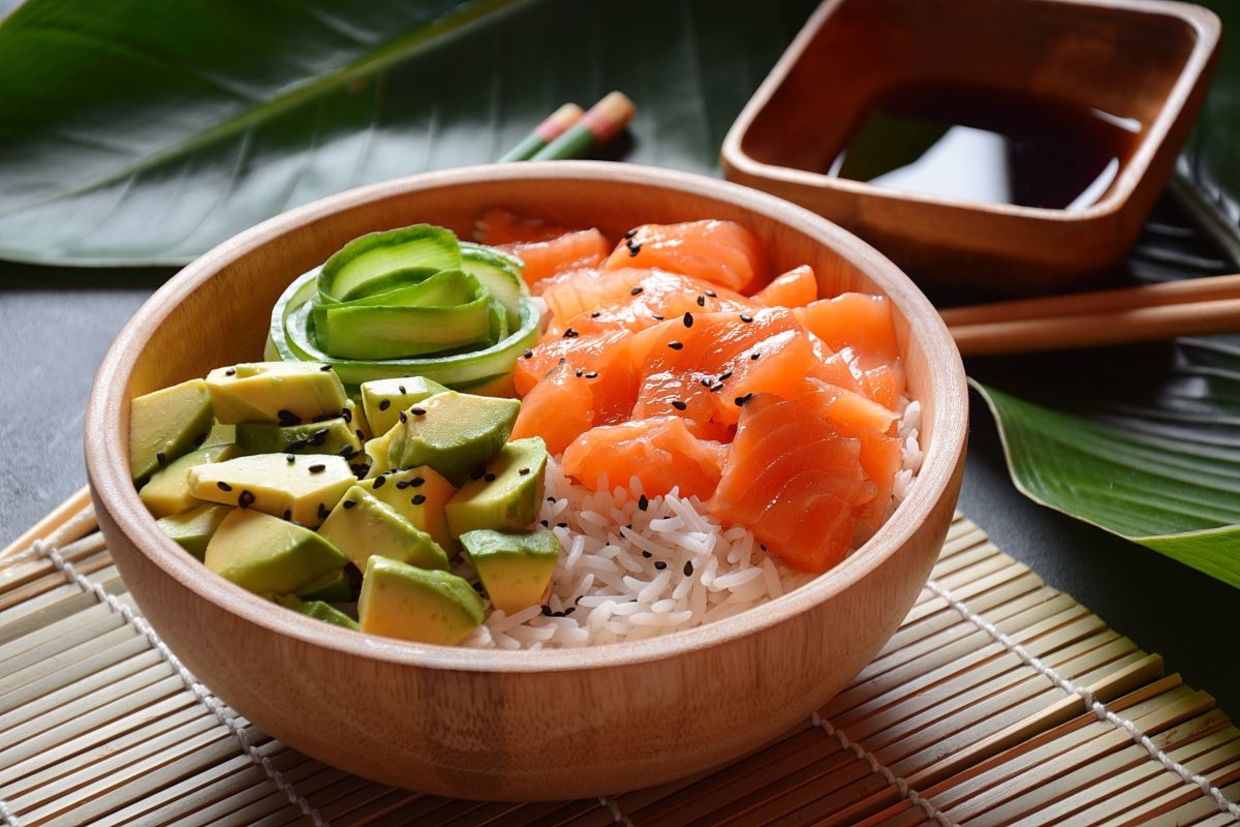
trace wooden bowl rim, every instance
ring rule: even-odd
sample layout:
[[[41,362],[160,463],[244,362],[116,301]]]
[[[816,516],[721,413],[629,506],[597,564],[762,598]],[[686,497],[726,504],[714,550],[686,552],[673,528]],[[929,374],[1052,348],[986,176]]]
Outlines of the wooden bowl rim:
[[[1197,85],[1204,80],[1221,36],[1221,21],[1211,9],[1175,0],[1142,0],[1139,6],[1124,0],[1035,0],[1046,5],[1086,6],[1130,14],[1166,17],[1187,25],[1195,36],[1195,41],[1157,113],[1103,198],[1080,211],[987,202],[923,193],[901,191],[758,160],[743,150],[744,140],[750,129],[829,18],[846,0],[827,0],[813,13],[732,124],[724,138],[720,155],[725,167],[757,179],[787,184],[805,189],[835,190],[884,204],[910,204],[968,214],[1009,217],[1052,224],[1074,224],[1110,217],[1122,212],[1147,172]]]
[[[229,239],[190,263],[151,296],[126,324],[103,359],[91,393],[85,421],[85,452],[89,480],[96,503],[112,515],[118,531],[155,565],[195,594],[259,627],[325,649],[406,665],[463,672],[495,673],[588,670],[655,661],[713,647],[791,620],[861,579],[909,541],[945,495],[963,453],[967,427],[967,389],[961,359],[950,334],[931,303],[895,265],[859,238],[809,211],[759,191],[699,175],[627,164],[591,161],[555,161],[467,167],[400,178],[349,190],[283,213]],[[289,611],[273,610],[273,605],[214,574],[165,536],[142,504],[129,477],[126,440],[117,433],[124,418],[125,392],[132,368],[145,343],[179,303],[224,266],[313,221],[363,204],[432,189],[485,181],[522,183],[575,180],[669,189],[714,200],[736,203],[820,241],[872,278],[908,319],[910,334],[922,344],[930,367],[929,386],[935,399],[932,444],[904,502],[871,539],[835,568],[794,592],[721,621],[651,639],[573,649],[510,651],[419,644],[337,629]]]

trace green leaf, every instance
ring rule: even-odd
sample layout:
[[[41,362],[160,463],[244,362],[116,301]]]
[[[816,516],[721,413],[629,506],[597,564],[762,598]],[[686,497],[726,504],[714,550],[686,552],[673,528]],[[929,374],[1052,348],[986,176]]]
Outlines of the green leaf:
[[[1023,389],[1048,404],[1034,403],[973,379],[998,423],[1011,475],[1019,490],[1036,501],[1137,542],[1240,588],[1240,336],[1180,340],[1171,348],[1134,348],[1108,352],[1105,364],[1097,355],[1044,358],[1037,363],[1024,363]],[[1076,373],[1065,367],[1065,359],[1084,359],[1090,364]]]
[[[493,161],[565,100],[587,106],[615,87],[631,95],[639,109],[624,156],[629,161],[715,173],[719,145],[728,126],[815,4],[812,0],[754,3],[743,0],[632,0],[621,6],[575,0],[374,0],[358,4],[340,0],[188,0],[172,3],[112,0],[106,10],[71,0],[29,0],[0,25],[0,181],[0,257],[39,263],[102,265],[183,263],[231,235],[287,208],[357,185],[432,169]]]

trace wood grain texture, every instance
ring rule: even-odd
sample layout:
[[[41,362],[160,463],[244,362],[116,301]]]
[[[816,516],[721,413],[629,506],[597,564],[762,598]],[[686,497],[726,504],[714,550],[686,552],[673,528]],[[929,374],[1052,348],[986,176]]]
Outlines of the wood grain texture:
[[[736,120],[723,143],[722,161],[727,177],[802,204],[873,242],[902,266],[936,284],[995,293],[1015,293],[1060,287],[1092,278],[1117,265],[1132,244],[1168,176],[1204,98],[1221,33],[1214,13],[1194,5],[1156,0],[960,0],[951,3],[916,0],[829,0],[814,14]],[[854,123],[873,96],[909,82],[930,79],[968,83],[1044,96],[1138,120],[1144,127],[1141,139],[1105,196],[1091,207],[1071,212],[902,193],[823,174],[847,141]]]
[[[403,179],[346,192],[279,216],[225,243],[188,266],[156,294],[123,330],[99,370],[87,415],[86,450],[91,489],[108,547],[143,613],[196,675],[233,707],[284,743],[350,772],[397,786],[472,799],[546,800],[643,787],[717,766],[774,738],[828,700],[877,652],[905,615],[930,571],[952,518],[963,466],[967,397],[959,354],[933,307],[896,267],[854,236],[800,208],[752,190],[681,173],[590,161],[476,167]],[[721,623],[646,641],[571,651],[502,652],[428,646],[342,632],[272,606],[208,572],[162,535],[134,492],[126,464],[129,398],[260,353],[271,305],[290,280],[360,233],[429,220],[466,234],[484,209],[497,206],[567,224],[596,225],[613,235],[639,223],[714,217],[742,221],[764,240],[778,269],[810,262],[825,296],[854,288],[882,293],[892,298],[912,396],[922,402],[925,464],[907,499],[880,533],[839,567],[796,592]]]

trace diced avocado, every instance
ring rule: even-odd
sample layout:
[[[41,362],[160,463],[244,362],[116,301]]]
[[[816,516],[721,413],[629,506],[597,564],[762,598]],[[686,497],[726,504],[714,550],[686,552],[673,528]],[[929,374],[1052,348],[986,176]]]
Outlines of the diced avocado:
[[[499,451],[507,441],[520,408],[518,400],[475,396],[449,391],[434,395],[410,407],[399,422],[382,436],[366,443],[366,451],[374,460],[371,474],[428,464],[452,481],[462,481]]]
[[[305,362],[260,362],[243,364],[211,370],[206,380],[216,419],[223,423],[264,422],[291,425],[308,422],[325,415],[338,415],[343,409],[347,398],[341,381],[326,364]]]
[[[460,540],[493,605],[509,615],[542,602],[559,559],[560,543],[552,532],[542,529],[531,532],[515,533],[486,530],[473,530],[460,535]]]
[[[254,510],[233,509],[220,524],[207,545],[204,562],[207,568],[254,593],[274,592],[281,594],[291,593],[318,577],[343,566],[347,561],[344,555],[327,540],[308,529]]]
[[[421,530],[427,532],[450,555],[454,553],[457,547],[455,536],[449,531],[444,510],[446,504],[457,491],[446,478],[427,465],[361,480],[358,484],[387,504]]]
[[[190,491],[198,499],[257,510],[305,525],[317,525],[323,521],[345,492],[356,480],[346,461],[342,457],[316,454],[293,456],[280,453],[238,457],[227,461],[196,466],[188,472]]]
[[[234,444],[236,440],[236,426],[232,424],[226,424],[215,421],[199,448],[208,448],[226,445]]]
[[[332,607],[326,602],[319,600],[306,601],[294,595],[286,595],[276,599],[278,603],[286,608],[330,624],[353,630],[359,630],[359,624],[347,615]]]
[[[518,531],[527,528],[536,519],[544,493],[544,475],[547,458],[545,443],[539,436],[509,442],[486,467],[483,476],[468,483],[458,491],[444,508],[451,533],[459,537],[466,532],[481,529],[504,531]]]
[[[361,405],[350,397],[346,402],[342,410],[342,416],[353,429],[360,443],[363,443],[373,436],[373,431]]]
[[[349,461],[362,452],[362,444],[351,424],[340,416],[328,420],[291,426],[282,426],[270,423],[243,423],[236,425],[236,442],[242,454],[280,453],[303,454],[336,454]]]
[[[181,456],[153,474],[150,479],[139,491],[139,496],[150,512],[158,518],[178,513],[192,508],[202,502],[191,494],[188,473],[189,469],[208,463],[226,461],[237,454],[236,445],[227,444],[222,446],[204,447]]]
[[[343,567],[326,574],[308,583],[297,590],[295,595],[305,600],[319,600],[329,602],[347,602],[353,599],[353,588],[345,568]]]
[[[203,379],[194,379],[164,389],[140,396],[132,400],[130,408],[129,453],[132,478],[136,481],[146,478],[154,471],[193,449],[197,441],[212,428],[212,404],[207,384]]]
[[[188,552],[201,561],[204,556],[209,541],[220,524],[232,509],[226,506],[210,504],[202,504],[185,511],[158,519],[157,524],[164,533]]]
[[[361,570],[365,570],[369,556],[377,555],[402,561],[421,568],[446,570],[449,564],[447,554],[430,535],[416,527],[388,505],[360,486],[356,485],[348,489],[319,530],[320,534],[345,553],[351,562]]]
[[[413,405],[439,393],[448,391],[447,387],[424,377],[412,377],[375,380],[362,383],[360,389],[365,416],[375,434],[380,435],[387,433],[399,420],[399,414]]]
[[[420,569],[398,561],[376,555],[369,559],[358,604],[361,632],[432,644],[456,645],[482,623],[484,607],[482,601],[467,581],[446,571]]]

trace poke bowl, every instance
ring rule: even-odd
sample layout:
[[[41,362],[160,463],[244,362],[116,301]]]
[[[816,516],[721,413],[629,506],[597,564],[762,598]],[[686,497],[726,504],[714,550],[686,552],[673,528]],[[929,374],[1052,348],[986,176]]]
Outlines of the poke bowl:
[[[440,795],[485,800],[549,800],[608,794],[656,784],[723,764],[783,734],[841,690],[893,634],[925,583],[951,524],[963,470],[968,395],[960,357],[934,307],[899,269],[858,238],[802,208],[737,185],[672,171],[597,162],[554,162],[474,167],[415,176],[352,190],[285,213],[227,241],[184,268],[141,308],[116,339],[96,377],[86,420],[86,457],[92,497],[109,548],[142,613],[199,680],[262,730],[310,756],[365,778]],[[561,227],[587,227],[618,245],[614,256],[641,264],[641,246],[657,251],[657,227],[735,225],[763,251],[770,273],[812,274],[815,298],[863,294],[888,311],[904,389],[902,429],[916,410],[916,474],[906,466],[891,503],[822,574],[789,572],[799,548],[817,548],[827,527],[788,511],[776,529],[791,537],[785,558],[766,560],[767,549],[733,523],[750,505],[741,493],[720,509],[721,495],[685,498],[676,489],[647,497],[638,473],[616,486],[563,472],[572,449],[548,458],[543,524],[562,544],[561,557],[606,556],[636,572],[635,584],[676,583],[684,602],[702,590],[704,550],[681,550],[670,567],[646,550],[651,532],[706,519],[733,563],[756,570],[733,580],[771,583],[768,591],[718,593],[681,628],[636,630],[637,615],[654,624],[678,618],[670,590],[664,607],[617,607],[599,585],[587,596],[551,583],[543,605],[507,617],[495,608],[459,646],[395,639],[362,616],[362,633],[282,608],[209,567],[169,538],[139,495],[131,462],[132,400],[230,365],[251,365],[273,356],[273,311],[293,285],[361,235],[427,224],[464,239],[475,237],[480,217],[498,211]],[[764,444],[757,417],[775,409],[759,394],[730,395],[724,391],[733,424],[709,445],[733,439],[720,486],[735,478],[747,421],[751,448]],[[710,341],[714,316],[748,325],[766,309],[658,319],[673,333],[643,360],[680,353],[691,334]],[[516,358],[535,361],[558,342],[591,339],[551,315],[539,343]],[[594,546],[575,537],[608,510],[625,524]],[[229,514],[267,521],[247,490]],[[723,288],[696,294],[696,306],[708,311],[727,298]],[[588,382],[562,355],[545,372]],[[540,409],[535,428],[574,408],[570,401]],[[598,443],[586,459],[622,455],[614,443]],[[221,479],[207,478],[208,497],[234,490]],[[624,289],[626,300],[655,292],[639,281]],[[609,618],[590,626],[583,618],[606,603]],[[777,400],[787,414],[799,417],[803,404]],[[632,540],[633,561],[623,557],[620,537]],[[644,333],[625,330],[616,340],[639,341]],[[531,406],[536,389],[518,391]],[[710,394],[720,375],[700,384]],[[686,411],[677,398],[667,414]]]

